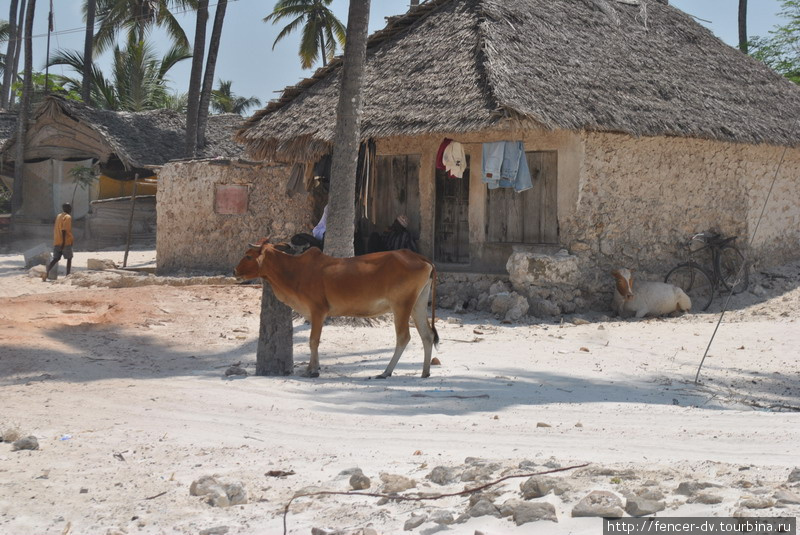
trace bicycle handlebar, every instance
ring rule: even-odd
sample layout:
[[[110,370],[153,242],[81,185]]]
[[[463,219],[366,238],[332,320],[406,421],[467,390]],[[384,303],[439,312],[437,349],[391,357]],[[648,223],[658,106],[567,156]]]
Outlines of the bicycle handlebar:
[[[734,241],[738,236],[734,236],[723,238],[721,234],[709,231],[704,231],[694,235],[687,241],[683,245],[690,248],[692,241],[699,241],[710,246],[720,246],[726,243]]]

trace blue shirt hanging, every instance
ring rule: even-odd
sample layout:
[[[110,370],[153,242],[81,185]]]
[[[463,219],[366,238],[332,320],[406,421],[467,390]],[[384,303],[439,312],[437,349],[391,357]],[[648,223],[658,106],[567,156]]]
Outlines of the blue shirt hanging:
[[[518,193],[532,188],[532,179],[528,165],[523,142],[504,141],[504,142],[483,143],[482,181],[486,183],[489,189],[495,189],[499,187],[513,187]]]

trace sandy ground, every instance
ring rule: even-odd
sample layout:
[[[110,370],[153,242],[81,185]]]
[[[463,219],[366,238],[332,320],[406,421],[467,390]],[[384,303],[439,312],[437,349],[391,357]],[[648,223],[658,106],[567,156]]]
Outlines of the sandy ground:
[[[86,258],[122,259],[122,252],[77,253],[72,276],[45,283],[23,267],[22,256],[0,255],[0,434],[37,437],[40,449],[15,451],[10,443],[0,443],[0,534],[283,534],[284,507],[297,491],[349,491],[350,470],[357,467],[372,481],[368,492],[384,493],[381,473],[413,478],[415,486],[402,495],[455,493],[508,476],[591,463],[589,467],[554,474],[569,490],[531,500],[552,505],[557,520],[516,525],[512,517],[477,516],[476,499],[463,495],[434,500],[397,502],[369,496],[324,495],[296,499],[286,517],[288,533],[401,533],[412,516],[428,518],[408,533],[601,534],[601,518],[572,518],[573,507],[592,490],[613,491],[623,502],[649,488],[667,506],[658,516],[800,516],[800,505],[791,503],[800,490],[789,474],[800,465],[800,263],[758,275],[752,291],[734,298],[702,370],[699,386],[693,377],[719,316],[710,312],[675,318],[620,321],[598,313],[562,320],[506,326],[491,316],[439,314],[440,362],[428,380],[420,379],[422,348],[418,339],[411,342],[393,377],[385,381],[371,380],[387,364],[394,341],[393,325],[381,321],[376,327],[330,324],[323,329],[321,378],[230,376],[223,374],[234,362],[254,373],[260,298],[258,286],[225,284],[157,285],[154,276],[87,272]],[[226,483],[240,483],[248,495],[246,504],[217,508],[189,492],[192,482],[213,474]],[[520,495],[521,476],[490,487],[484,497],[498,507]],[[308,361],[308,325],[296,320],[293,352],[298,370]],[[704,495],[677,493],[681,482],[712,483]],[[153,266],[154,250],[133,251],[129,265]],[[453,480],[441,486],[428,477],[435,467],[452,468]],[[430,520],[449,516],[457,522],[438,524]]]

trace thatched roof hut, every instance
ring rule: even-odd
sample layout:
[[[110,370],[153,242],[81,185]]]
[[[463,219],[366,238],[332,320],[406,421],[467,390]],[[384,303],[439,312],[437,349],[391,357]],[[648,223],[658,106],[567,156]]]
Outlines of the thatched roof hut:
[[[787,110],[800,110],[800,89],[767,67],[727,45],[685,13],[661,0],[429,0],[406,14],[391,19],[386,27],[369,38],[365,79],[362,137],[366,139],[440,132],[461,133],[479,131],[510,121],[521,121],[540,128],[625,133],[635,136],[674,136],[757,144],[796,145],[800,134],[786,118]],[[281,97],[251,117],[237,135],[253,157],[286,161],[310,161],[329,150],[333,135],[341,61],[337,59],[312,77],[285,89]]]
[[[83,157],[99,159],[103,173],[120,178],[132,178],[134,173],[144,171],[184,157],[185,114],[165,109],[140,112],[122,112],[98,109],[56,96],[48,96],[34,111],[30,124],[25,160],[45,158],[75,159]],[[242,118],[236,114],[210,115],[206,134],[207,145],[199,151],[198,157],[238,157],[242,151],[241,146],[233,141],[234,130],[242,125]],[[0,145],[0,154],[5,154],[5,161],[13,161],[14,155],[12,149],[17,137],[13,134]],[[48,125],[56,125],[55,130],[50,129],[50,134],[44,136],[41,131]]]
[[[98,109],[51,94],[33,109],[26,134],[22,188],[22,207],[16,216],[18,230],[32,235],[50,231],[49,222],[58,213],[63,202],[73,202],[73,217],[80,218],[89,213],[92,202],[99,199],[120,198],[130,196],[134,190],[133,179],[153,177],[164,163],[184,158],[185,116],[177,111],[161,110],[138,112],[121,112]],[[241,146],[232,140],[235,129],[241,127],[243,119],[238,115],[210,115],[206,133],[207,145],[199,151],[199,157],[222,158],[238,157],[242,152]],[[8,188],[12,187],[16,164],[16,132],[12,132],[0,145],[0,177]],[[88,187],[79,187],[71,173],[75,167],[92,167],[99,167],[100,179]],[[138,185],[137,196],[155,194],[157,186],[152,182]],[[106,227],[94,234],[106,238],[111,234]],[[5,118],[0,115],[0,137]]]
[[[409,231],[419,235],[419,248],[447,278],[440,286],[442,307],[494,309],[489,289],[505,276],[506,289],[521,294],[511,300],[522,308],[526,301],[535,316],[570,312],[609,300],[613,286],[609,271],[621,267],[636,268],[642,279],[660,280],[685,254],[678,244],[697,232],[712,229],[738,238],[753,265],[763,266],[796,257],[800,230],[800,129],[795,129],[792,116],[800,112],[800,88],[760,63],[725,44],[688,15],[660,0],[429,0],[390,21],[369,38],[363,92],[362,140],[373,140],[375,156],[359,175],[356,240],[387,227],[399,213],[407,215]],[[339,59],[292,87],[247,121],[236,136],[252,158],[308,164],[331,152],[342,63]],[[508,142],[523,149],[532,184],[531,189],[500,187],[484,169],[484,151]],[[450,140],[460,143],[467,169],[457,177],[441,171],[441,152]]]

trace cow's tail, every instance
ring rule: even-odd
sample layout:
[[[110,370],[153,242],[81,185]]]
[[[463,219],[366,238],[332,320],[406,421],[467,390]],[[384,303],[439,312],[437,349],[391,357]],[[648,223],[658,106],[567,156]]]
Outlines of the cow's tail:
[[[432,261],[431,263],[432,270],[431,275],[432,280],[431,285],[431,326],[434,336],[434,345],[438,351],[439,336],[435,326],[436,293],[437,271]]]

